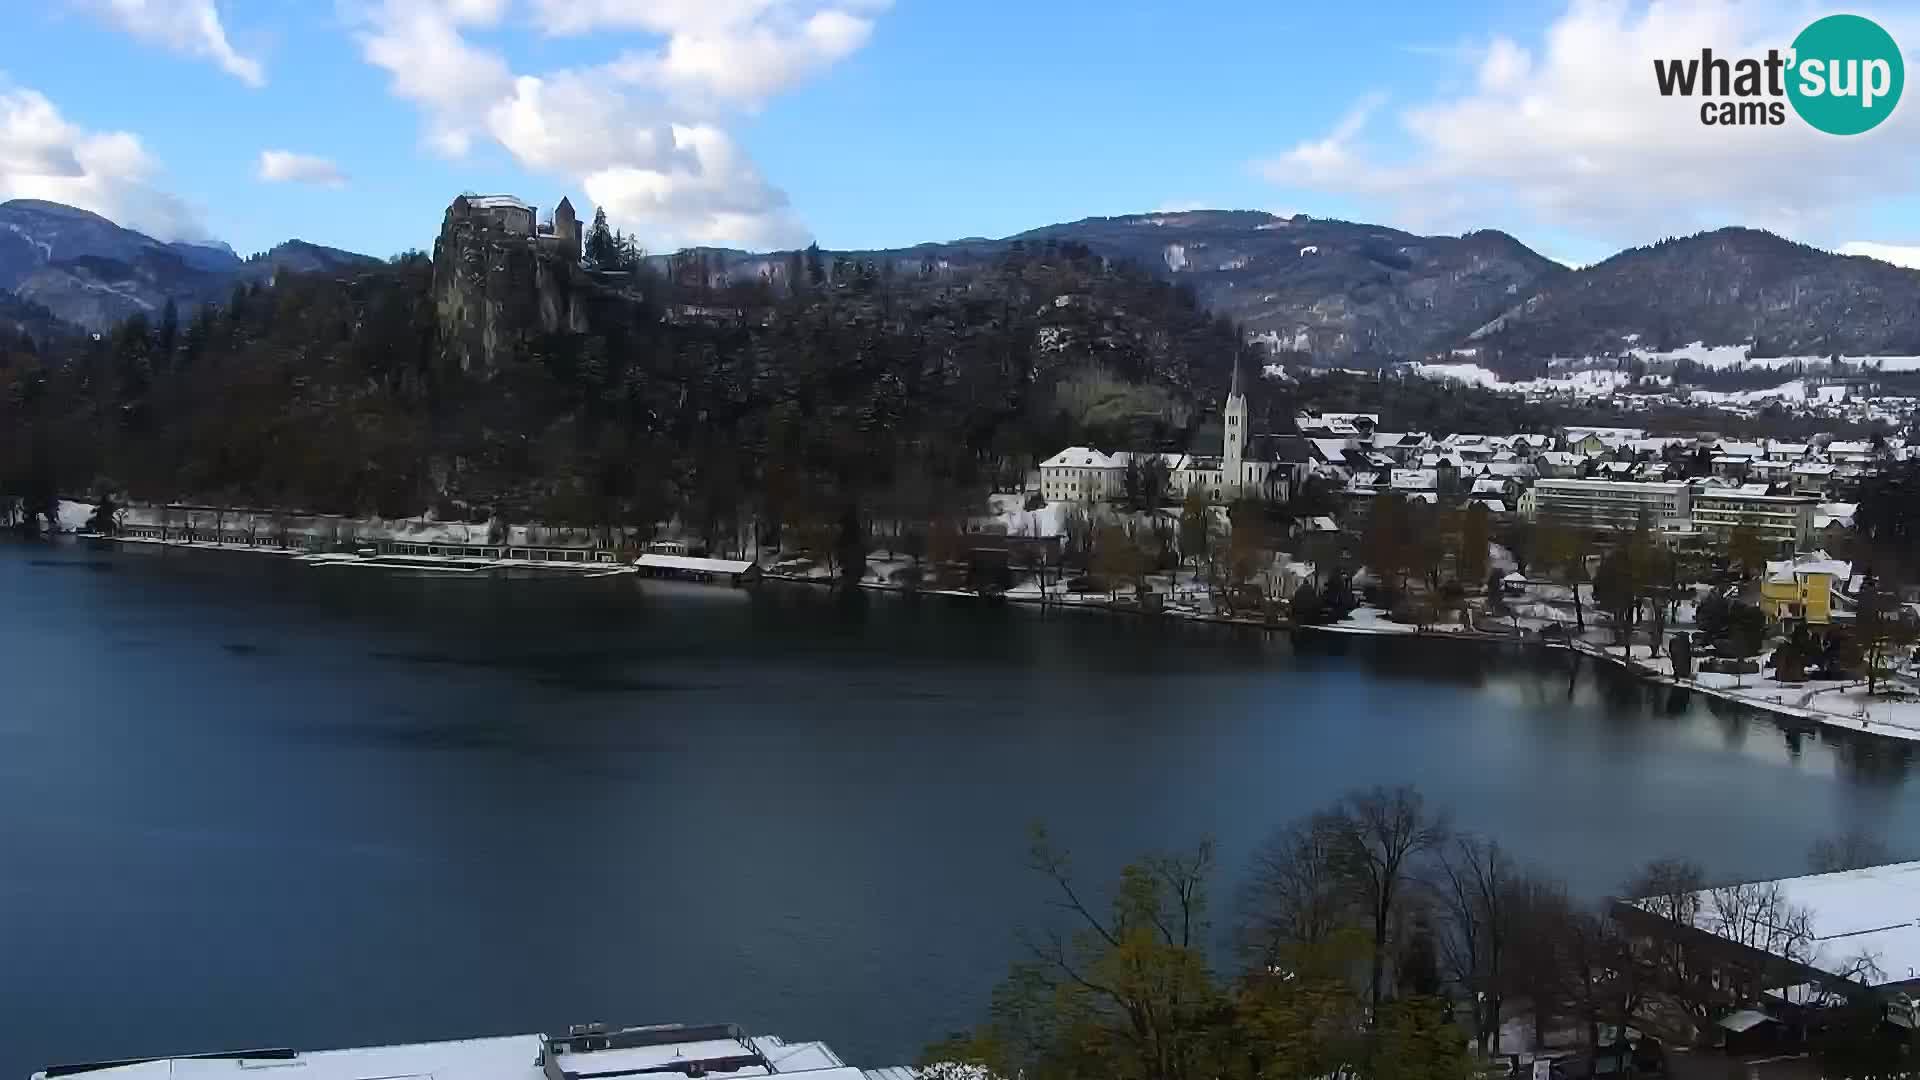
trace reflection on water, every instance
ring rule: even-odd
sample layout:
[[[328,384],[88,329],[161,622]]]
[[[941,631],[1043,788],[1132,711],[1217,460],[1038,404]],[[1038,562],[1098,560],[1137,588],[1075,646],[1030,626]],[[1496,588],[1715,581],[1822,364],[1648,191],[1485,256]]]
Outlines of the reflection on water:
[[[1906,745],[1784,723],[1721,701],[1649,684],[1562,651],[1251,630],[787,586],[748,591],[634,580],[403,577],[209,553],[0,546],[0,653],[10,663],[0,718],[0,895],[0,1075],[21,1075],[46,1061],[249,1044],[325,1045],[557,1027],[576,1021],[728,1020],[830,1042],[863,1065],[909,1061],[924,1042],[975,1021],[1014,948],[1010,928],[1042,902],[1021,860],[1027,824],[1046,820],[1092,878],[1139,852],[1215,837],[1222,855],[1221,891],[1265,831],[1360,784],[1408,782],[1591,896],[1611,890],[1650,855],[1689,854],[1728,876],[1797,873],[1814,839],[1847,826],[1875,831],[1898,851],[1920,822]]]

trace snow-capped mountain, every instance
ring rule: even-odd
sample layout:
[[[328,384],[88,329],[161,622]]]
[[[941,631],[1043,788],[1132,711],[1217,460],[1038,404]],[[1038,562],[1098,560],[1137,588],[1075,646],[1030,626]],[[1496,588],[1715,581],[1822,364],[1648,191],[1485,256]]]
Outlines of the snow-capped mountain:
[[[82,209],[42,200],[14,200],[0,204],[0,289],[46,310],[65,323],[98,333],[137,313],[157,317],[169,299],[182,309],[226,299],[236,282],[267,278],[282,268],[313,272],[374,264],[368,257],[292,240],[256,259],[242,260],[227,244],[209,241],[165,243]]]

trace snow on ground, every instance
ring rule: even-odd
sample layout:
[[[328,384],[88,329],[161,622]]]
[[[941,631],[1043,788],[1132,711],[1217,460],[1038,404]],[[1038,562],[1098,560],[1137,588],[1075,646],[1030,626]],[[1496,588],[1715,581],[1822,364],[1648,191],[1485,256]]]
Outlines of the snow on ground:
[[[1808,397],[1808,388],[1803,380],[1793,380],[1772,388],[1740,392],[1719,392],[1695,389],[1690,391],[1689,400],[1698,403],[1727,404],[1753,404],[1769,400],[1804,402]],[[1844,394],[1844,387],[1837,387],[1840,391]]]
[[[57,521],[52,524],[50,531],[64,533],[73,533],[83,530],[95,511],[95,505],[63,499],[58,501]]]
[[[1027,495],[1018,493],[1000,493],[989,496],[989,521],[1004,526],[1009,536],[1056,536],[1065,533],[1065,516],[1073,504],[1068,501],[1050,501],[1039,511],[1024,510]]]
[[[1419,377],[1480,387],[1505,393],[1559,394],[1570,395],[1609,395],[1634,381],[1628,372],[1610,369],[1585,369],[1544,378],[1504,382],[1497,373],[1477,364],[1467,363],[1420,363],[1412,365],[1412,369]]]
[[[1746,364],[1753,366],[1782,366],[1784,362],[1777,363],[1773,360],[1748,360],[1749,344],[1708,346],[1698,340],[1676,350],[1662,351],[1643,349],[1629,349],[1630,355],[1648,362],[1673,362],[1684,359],[1702,367],[1720,369]]]

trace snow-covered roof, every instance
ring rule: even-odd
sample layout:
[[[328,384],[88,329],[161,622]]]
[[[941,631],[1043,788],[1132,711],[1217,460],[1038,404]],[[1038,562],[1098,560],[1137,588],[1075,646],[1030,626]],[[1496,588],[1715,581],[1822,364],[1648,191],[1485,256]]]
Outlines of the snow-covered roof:
[[[1339,527],[1331,516],[1321,515],[1301,518],[1299,523],[1301,531],[1312,533],[1334,533],[1339,531]]]
[[[364,1077],[421,1077],[436,1076],[466,1080],[540,1080],[542,1073],[536,1062],[543,1046],[541,1036],[536,1034],[296,1053],[292,1058],[241,1057],[160,1059],[88,1071],[85,1075],[98,1080],[238,1080],[269,1065],[278,1069],[294,1066],[303,1080],[360,1080]]]
[[[1842,581],[1851,578],[1852,568],[1851,562],[1830,558],[1822,550],[1791,560],[1769,561],[1765,566],[1770,579],[1783,575],[1790,579],[1794,577],[1803,577],[1814,574],[1825,574]]]
[[[1800,462],[1793,465],[1792,470],[1795,474],[1813,476],[1833,475],[1836,467],[1831,463]]]
[[[1392,489],[1404,491],[1429,491],[1437,488],[1437,474],[1434,469],[1392,469],[1390,482]]]
[[[495,195],[470,195],[465,197],[469,206],[476,209],[515,209],[533,213],[534,207],[514,195],[497,194]]]
[[[1064,449],[1042,463],[1039,468],[1114,468],[1123,467],[1114,458],[1096,449],[1075,446]]]
[[[1880,972],[1863,974],[1858,980],[1870,986],[1911,981],[1920,970],[1920,862],[1904,862],[1846,871],[1784,879],[1759,884],[1778,887],[1786,905],[1809,912],[1812,931],[1807,966],[1837,976],[1846,976],[1855,959],[1870,955]],[[1692,916],[1695,929],[1734,940],[1737,934],[1718,913],[1711,889],[1695,894],[1698,911]],[[1626,902],[1647,911],[1647,898]]]
[[[1735,1033],[1743,1033],[1761,1024],[1775,1022],[1773,1018],[1758,1010],[1744,1009],[1731,1013],[1717,1021],[1718,1026]]]
[[[1721,441],[1716,447],[1717,454],[1733,457],[1756,458],[1765,456],[1766,450],[1762,444],[1751,442]]]
[[[810,1080],[863,1080],[862,1070],[846,1065],[824,1042],[788,1043],[776,1036],[726,1037],[727,1026],[713,1025],[701,1028],[642,1029],[637,1043],[624,1045],[620,1031],[609,1035],[615,1044],[605,1049],[577,1048],[571,1039],[530,1034],[315,1051],[261,1051],[251,1055],[161,1058],[89,1069],[83,1075],[101,1080],[240,1080],[256,1072],[296,1070],[302,1080],[361,1080],[366,1077],[386,1077],[398,1080],[546,1080],[541,1058],[549,1054],[562,1072],[588,1076],[636,1072],[673,1074],[724,1068],[727,1076],[752,1077],[803,1075]],[[688,1040],[675,1042],[671,1035],[684,1031]],[[45,1072],[34,1074],[35,1080],[45,1080]]]
[[[741,560],[704,558],[654,553],[641,554],[634,564],[639,567],[684,570],[694,572],[722,574],[736,574],[743,573],[754,565],[751,561]]]
[[[1505,481],[1490,477],[1476,480],[1471,490],[1471,494],[1478,495],[1504,496],[1506,486]]]
[[[1353,444],[1349,440],[1343,439],[1334,439],[1314,438],[1308,440],[1315,451],[1325,460],[1331,462],[1340,462],[1344,460],[1346,452]]]
[[[1470,500],[1470,504],[1483,505],[1491,514],[1503,514],[1508,511],[1503,500],[1499,498],[1475,498]]]
[[[1579,455],[1566,451],[1546,451],[1541,453],[1536,457],[1536,461],[1543,461],[1552,466],[1572,466],[1578,464],[1582,459]]]

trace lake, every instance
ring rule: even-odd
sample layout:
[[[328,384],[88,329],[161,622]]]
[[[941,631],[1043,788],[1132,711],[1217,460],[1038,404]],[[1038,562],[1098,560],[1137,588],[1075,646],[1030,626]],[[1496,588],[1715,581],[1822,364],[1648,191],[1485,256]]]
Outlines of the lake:
[[[1863,826],[1898,850],[1920,821],[1909,746],[1838,733],[1791,734],[1766,717],[1569,662],[1461,643],[1311,636],[1301,647],[1255,631],[777,586],[747,592],[636,579],[505,581],[328,568],[245,554],[0,544],[0,560],[0,1079],[53,1062],[263,1045],[330,1046],[562,1028],[570,1022],[734,1021],[793,1039],[820,1038],[865,1067],[910,1062],[926,1042],[975,1022],[1016,947],[1015,926],[1048,917],[1044,884],[1024,867],[1028,826],[1044,821],[1089,882],[1104,883],[1134,854],[1217,839],[1220,922],[1248,853],[1273,826],[1361,785],[1412,782],[1456,816],[1598,897],[1653,854],[1691,854],[1720,876],[1800,873],[1816,837]]]

